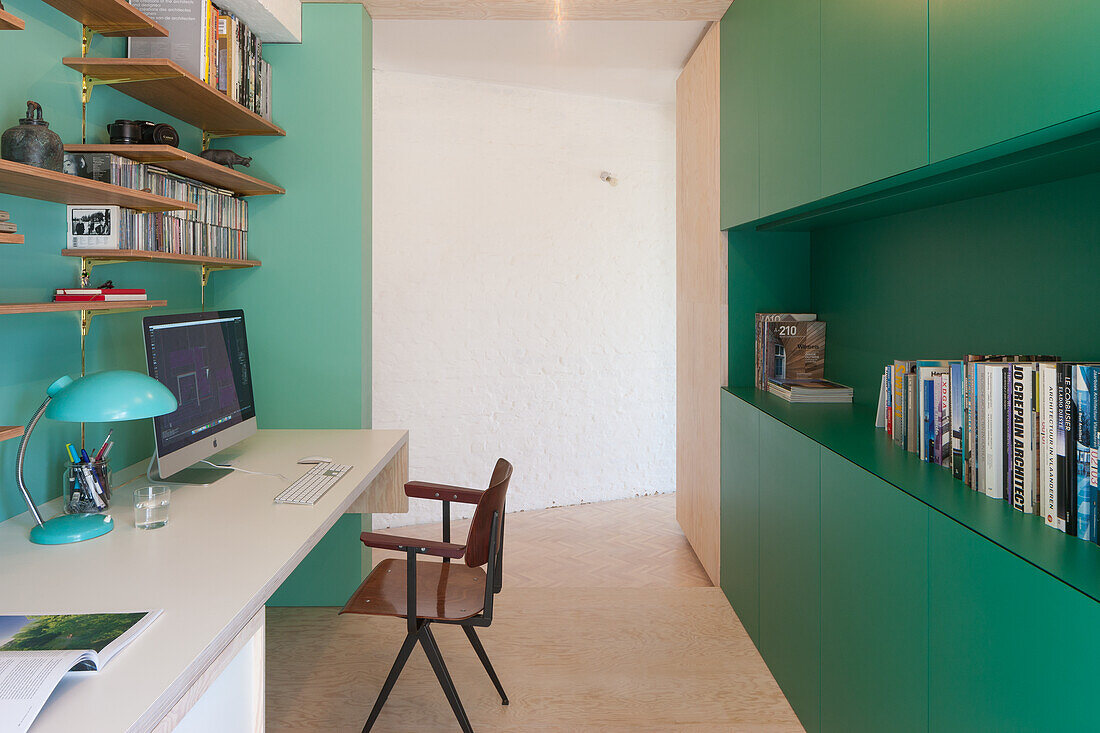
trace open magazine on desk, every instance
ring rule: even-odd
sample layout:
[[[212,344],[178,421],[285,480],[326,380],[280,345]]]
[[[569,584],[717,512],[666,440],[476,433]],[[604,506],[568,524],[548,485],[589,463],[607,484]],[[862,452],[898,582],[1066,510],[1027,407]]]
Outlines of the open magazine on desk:
[[[144,612],[53,615],[0,615],[0,733],[22,733],[28,730],[49,697],[65,674],[96,673],[150,625],[163,611],[157,610]]]

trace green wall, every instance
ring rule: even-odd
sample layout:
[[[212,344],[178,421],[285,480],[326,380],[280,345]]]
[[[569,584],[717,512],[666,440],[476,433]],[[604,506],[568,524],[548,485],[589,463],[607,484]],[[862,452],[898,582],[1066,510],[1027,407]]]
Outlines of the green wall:
[[[265,263],[257,270],[213,274],[207,292],[208,308],[244,307],[247,315],[260,427],[265,428],[369,428],[370,280],[371,21],[360,4],[304,4],[302,44],[266,45],[265,56],[274,66],[274,120],[288,132],[286,138],[236,138],[215,143],[254,157],[251,173],[285,186],[286,196],[250,198],[250,254]],[[66,142],[80,142],[80,76],[62,65],[61,57],[79,55],[81,25],[38,0],[7,0],[6,8],[27,21],[27,30],[0,34],[0,128],[16,124],[30,98],[42,103],[46,118]],[[79,373],[79,335],[75,313],[0,317],[0,424],[22,424],[43,398],[46,385],[62,373]],[[0,246],[0,299],[8,301],[50,300],[53,288],[75,283],[77,263],[58,254],[64,246],[64,205],[0,195],[0,209],[8,210],[26,238],[26,245]],[[345,516],[272,601],[287,604],[342,604],[362,577],[361,520],[357,515]],[[198,272],[182,266],[130,264],[97,268],[92,280],[148,288],[151,297],[168,299],[171,313],[199,310]],[[139,313],[95,318],[88,344],[88,371],[110,368],[145,369]],[[58,496],[63,443],[78,439],[78,427],[43,420],[28,453],[28,475],[36,500]],[[181,132],[185,149],[198,151],[200,132],[106,87],[95,88],[89,110],[89,142],[106,142],[105,124],[119,117],[171,121]],[[153,446],[148,422],[116,424],[115,469],[150,456]],[[17,441],[0,442],[0,521],[25,510],[13,481]],[[95,38],[91,56],[125,56],[125,40]],[[89,425],[89,442],[102,435],[101,426]]]
[[[360,4],[303,4],[303,45],[266,45],[265,54],[277,77],[273,86],[275,119],[287,132],[286,138],[246,138],[231,145],[243,155],[252,156],[255,175],[276,181],[287,189],[286,196],[254,198],[250,204],[250,242],[271,244],[255,251],[265,265],[243,277],[218,280],[211,291],[215,306],[243,307],[247,314],[260,425],[270,428],[369,428],[371,273],[370,225],[371,79],[371,20]],[[270,600],[271,605],[343,605],[364,576],[359,532],[369,528],[370,515],[345,515]]]
[[[1100,321],[1090,290],[1082,285],[1084,274],[1100,270],[1100,255],[1095,244],[1100,225],[1100,175],[1091,175],[813,232],[811,236],[811,306],[827,324],[827,376],[855,387],[855,401],[874,405],[882,367],[895,359],[958,358],[971,353],[1027,353],[1059,355],[1067,359],[1100,360],[1100,343],[1087,336],[1096,332]]]

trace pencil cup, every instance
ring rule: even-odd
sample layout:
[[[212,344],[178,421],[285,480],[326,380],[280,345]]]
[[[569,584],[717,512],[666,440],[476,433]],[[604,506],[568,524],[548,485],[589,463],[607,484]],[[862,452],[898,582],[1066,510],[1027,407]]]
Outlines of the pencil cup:
[[[67,514],[88,514],[101,512],[109,508],[111,495],[111,475],[109,460],[101,460],[88,463],[69,463],[63,472],[63,495],[66,499],[65,510]]]

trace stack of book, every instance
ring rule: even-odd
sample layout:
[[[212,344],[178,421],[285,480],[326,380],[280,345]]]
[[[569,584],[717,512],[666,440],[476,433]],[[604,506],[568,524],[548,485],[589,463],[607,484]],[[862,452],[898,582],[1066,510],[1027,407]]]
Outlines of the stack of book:
[[[132,5],[169,30],[169,38],[129,38],[128,51],[129,58],[168,58],[239,103],[267,119],[271,120],[271,68],[262,58],[262,43],[241,20],[231,13],[220,9],[208,0],[174,0],[171,4],[158,0],[132,0]]]
[[[95,288],[81,288],[76,289],[56,289],[54,298],[54,302],[103,302],[126,301],[144,301],[148,299],[146,289]]]
[[[10,221],[10,214],[6,211],[0,211],[0,233],[7,234],[15,234],[17,231],[17,226]]]
[[[816,320],[815,314],[756,313],[755,380],[757,389],[765,390],[792,403],[851,403],[853,394],[852,388],[824,379],[826,323]]]
[[[796,380],[778,379],[772,378],[769,383],[768,391],[773,394],[793,403],[851,403],[853,395],[853,389],[837,383],[822,379],[816,380]]]
[[[84,177],[130,188],[149,190],[156,194],[195,204],[197,211],[174,211],[158,213],[140,213],[114,206],[69,206],[69,247],[76,249],[123,249],[242,259],[247,258],[248,202],[232,193],[177,175],[158,167],[139,163],[108,153],[66,153],[67,167]]]
[[[886,367],[880,401],[886,429],[898,445],[919,454],[922,459],[950,468],[955,477],[987,496],[1008,501],[1017,511],[1042,516],[1047,525],[1092,542],[1097,541],[1098,456],[1100,452],[1100,364],[1066,363],[1053,356],[972,355],[957,361],[897,361]]]

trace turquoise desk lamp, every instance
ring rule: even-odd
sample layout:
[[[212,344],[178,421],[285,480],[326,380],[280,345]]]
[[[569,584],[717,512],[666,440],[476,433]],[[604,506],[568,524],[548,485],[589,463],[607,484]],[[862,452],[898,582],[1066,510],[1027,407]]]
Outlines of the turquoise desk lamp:
[[[65,375],[47,387],[47,396],[28,424],[20,442],[17,458],[17,479],[19,488],[36,523],[30,534],[31,543],[47,545],[67,544],[95,538],[113,530],[113,519],[107,514],[64,514],[44,522],[24,483],[24,459],[30,435],[43,415],[51,419],[70,422],[113,422],[153,417],[173,412],[179,405],[169,389],[153,378],[133,371],[116,370],[90,374],[75,380]]]

